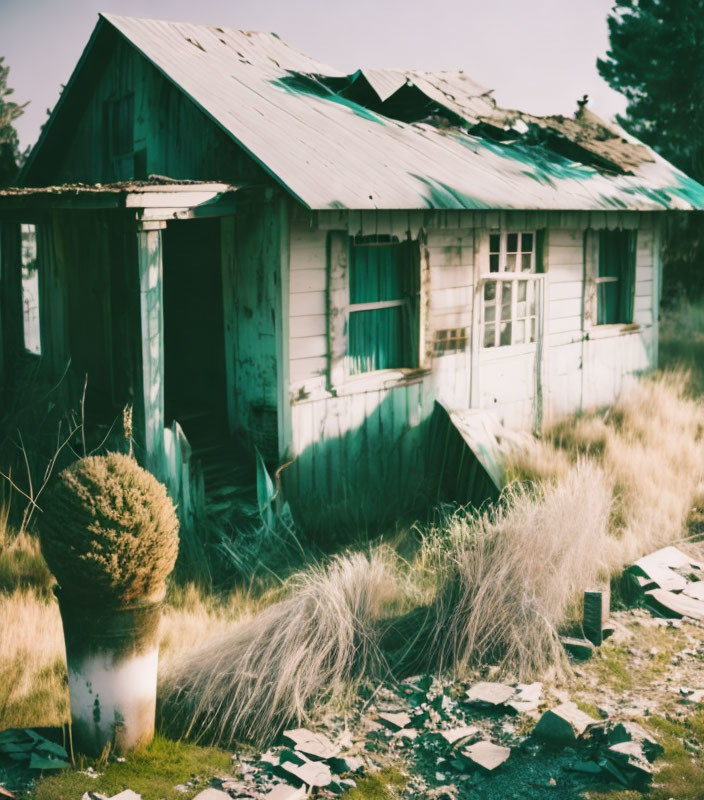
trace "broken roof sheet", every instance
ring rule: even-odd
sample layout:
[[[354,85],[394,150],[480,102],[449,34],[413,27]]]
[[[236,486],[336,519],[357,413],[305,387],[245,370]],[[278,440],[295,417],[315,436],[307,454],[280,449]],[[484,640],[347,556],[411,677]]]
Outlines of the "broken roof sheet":
[[[647,210],[704,208],[704,188],[640,144],[621,141],[621,161],[613,146],[622,136],[612,129],[611,154],[604,153],[605,144],[596,144],[584,123],[557,117],[537,118],[498,109],[490,93],[459,72],[434,73],[392,70],[361,70],[350,76],[301,54],[274,35],[197,25],[106,15],[102,18],[119,32],[238,143],[297,199],[310,208],[391,209],[440,208],[499,209],[630,209]]]

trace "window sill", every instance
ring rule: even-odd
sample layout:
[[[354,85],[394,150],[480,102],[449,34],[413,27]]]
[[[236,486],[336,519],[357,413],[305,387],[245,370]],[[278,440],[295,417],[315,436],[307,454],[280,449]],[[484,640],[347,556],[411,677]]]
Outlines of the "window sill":
[[[372,391],[388,389],[403,385],[407,385],[419,382],[427,375],[431,373],[431,368],[419,367],[421,368],[405,368],[381,370],[344,377],[344,383],[333,388],[332,396],[342,396]]]
[[[609,338],[625,334],[639,332],[642,328],[641,324],[635,323],[626,324],[620,323],[615,324],[604,324],[591,326],[585,330],[585,339],[592,339]]]

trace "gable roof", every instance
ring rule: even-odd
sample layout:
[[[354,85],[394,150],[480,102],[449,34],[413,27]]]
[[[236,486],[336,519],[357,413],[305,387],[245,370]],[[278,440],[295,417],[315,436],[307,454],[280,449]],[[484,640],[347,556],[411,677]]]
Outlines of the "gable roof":
[[[498,108],[490,93],[459,72],[364,70],[348,75],[304,55],[271,34],[102,14],[91,42],[102,24],[110,25],[183,92],[301,203],[313,209],[409,209],[428,208],[616,210],[704,209],[704,188],[615,126],[609,126],[584,109],[577,119],[535,116]]]

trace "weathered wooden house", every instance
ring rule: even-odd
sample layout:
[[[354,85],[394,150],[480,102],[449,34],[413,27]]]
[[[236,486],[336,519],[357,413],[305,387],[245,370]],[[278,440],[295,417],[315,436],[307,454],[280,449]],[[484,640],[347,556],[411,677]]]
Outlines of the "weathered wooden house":
[[[436,401],[468,425],[489,410],[508,427],[538,429],[548,418],[611,401],[635,375],[653,367],[657,361],[661,222],[670,209],[704,209],[704,189],[646,147],[594,116],[582,101],[574,118],[537,116],[499,108],[490,93],[459,72],[365,70],[346,75],[299,53],[271,34],[103,15],[20,177],[19,187],[0,193],[2,232],[2,379],[5,393],[16,391],[23,368],[39,360],[47,375],[87,376],[90,407],[107,421],[132,402],[143,458],[181,494],[192,444],[204,466],[240,429],[248,432],[271,463],[284,464],[289,494],[310,499],[359,485],[413,484],[425,468]]]

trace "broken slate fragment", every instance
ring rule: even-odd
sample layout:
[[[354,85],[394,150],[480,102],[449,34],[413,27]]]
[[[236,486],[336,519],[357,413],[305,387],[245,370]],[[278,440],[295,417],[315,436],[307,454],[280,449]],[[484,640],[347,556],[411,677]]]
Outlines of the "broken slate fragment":
[[[492,771],[505,762],[509,757],[511,753],[510,748],[497,745],[487,740],[483,740],[465,748],[460,752],[473,763],[487,771]]]
[[[310,787],[321,787],[328,786],[332,780],[332,775],[329,767],[325,763],[309,761],[299,765],[292,762],[284,762],[281,767]]]
[[[704,620],[704,601],[695,599],[682,594],[678,594],[661,589],[655,589],[645,593],[645,601],[649,608],[662,616],[678,619],[682,617],[688,617],[699,620]]]
[[[578,660],[586,660],[592,657],[595,652],[595,646],[587,639],[577,638],[564,636],[560,636],[560,641],[567,653]]]
[[[440,735],[452,746],[477,734],[480,732],[480,728],[473,726],[464,726],[462,727],[440,731]]]
[[[135,792],[130,789],[125,789],[125,790],[116,795],[109,798],[109,800],[141,800],[141,795]]]
[[[303,800],[306,796],[306,790],[302,787],[294,787],[287,784],[279,784],[263,796],[265,800]]]
[[[471,703],[481,704],[495,707],[506,704],[513,696],[515,692],[514,688],[504,684],[492,682],[479,682],[473,686],[467,691],[466,696],[467,700]]]
[[[328,763],[332,771],[337,774],[354,773],[362,771],[364,767],[364,761],[360,758],[349,755],[345,755],[329,759]]]
[[[519,684],[513,697],[506,705],[518,713],[529,713],[536,710],[541,702],[542,692],[542,683],[538,682],[528,684]]]
[[[656,739],[647,732],[642,726],[636,722],[618,722],[608,733],[607,738],[608,745],[612,746],[627,742],[636,742],[640,747],[644,756],[651,762],[660,756],[663,752],[663,748]]]
[[[607,758],[617,762],[620,768],[628,767],[628,771],[633,771],[633,777],[640,782],[650,782],[654,769],[645,757],[641,747],[637,742],[632,741],[625,742],[609,747],[605,754]],[[627,773],[625,777],[629,777]]]
[[[310,731],[306,729],[293,729],[284,731],[283,738],[298,751],[311,758],[323,760],[335,757],[339,752],[339,748],[335,745],[324,735]]]
[[[210,787],[198,793],[192,800],[232,800],[228,793],[216,788]]]
[[[599,722],[580,710],[574,702],[567,702],[557,707],[546,711],[541,717],[533,731],[533,736],[556,746],[564,746],[573,745],[579,737],[583,736],[587,731],[599,724]]]
[[[399,730],[407,727],[411,722],[411,718],[409,714],[405,712],[399,712],[395,713],[389,712],[380,712],[378,715],[379,720],[389,727],[395,730]]]

